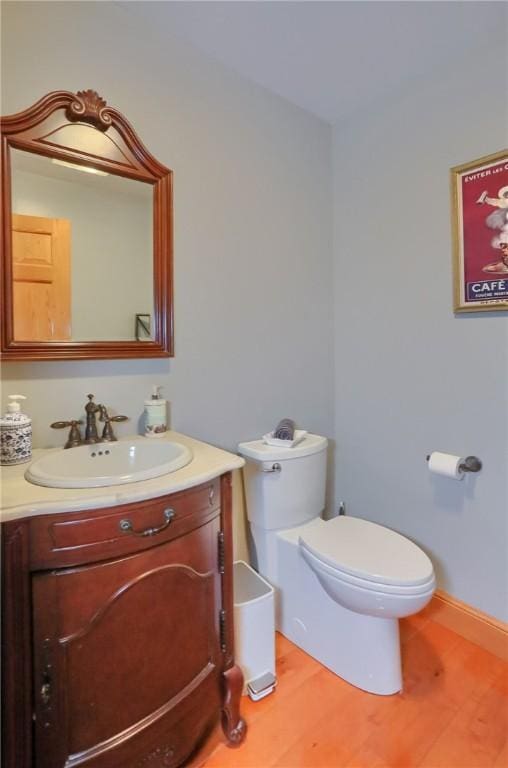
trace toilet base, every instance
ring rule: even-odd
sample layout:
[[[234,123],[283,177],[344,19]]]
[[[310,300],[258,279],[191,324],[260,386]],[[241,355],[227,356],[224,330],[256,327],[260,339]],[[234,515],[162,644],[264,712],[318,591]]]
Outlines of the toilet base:
[[[356,613],[340,605],[330,598],[302,556],[298,541],[301,527],[274,533],[274,543],[277,551],[275,559],[270,558],[273,572],[264,574],[276,589],[276,626],[281,633],[333,672],[351,684],[368,692],[380,695],[389,695],[402,691],[402,678],[398,619],[387,619]]]

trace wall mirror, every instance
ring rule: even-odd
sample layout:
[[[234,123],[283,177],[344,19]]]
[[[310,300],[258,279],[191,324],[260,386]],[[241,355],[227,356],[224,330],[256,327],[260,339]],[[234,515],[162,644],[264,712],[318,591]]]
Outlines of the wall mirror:
[[[149,153],[123,115],[111,107],[94,91],[68,92],[51,92],[28,110],[1,119],[2,147],[2,252],[1,256],[2,334],[2,359],[30,360],[165,357],[173,354],[172,291],[172,174]]]

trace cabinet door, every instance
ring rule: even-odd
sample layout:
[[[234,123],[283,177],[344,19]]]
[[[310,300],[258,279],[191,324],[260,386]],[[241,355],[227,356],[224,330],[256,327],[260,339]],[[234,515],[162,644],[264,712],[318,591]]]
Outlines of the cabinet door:
[[[217,565],[217,539],[219,523],[217,518],[186,535],[135,555],[86,566],[33,575],[34,670],[36,713],[35,740],[36,768],[59,768],[83,765],[92,768],[170,768],[181,763],[219,710],[221,653],[219,641],[220,578]]]

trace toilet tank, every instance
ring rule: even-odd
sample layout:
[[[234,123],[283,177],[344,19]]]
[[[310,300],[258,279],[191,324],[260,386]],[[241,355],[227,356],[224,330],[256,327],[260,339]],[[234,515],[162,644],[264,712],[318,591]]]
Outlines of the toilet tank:
[[[294,448],[281,448],[267,445],[261,440],[241,443],[238,448],[239,452],[246,460],[244,471],[245,488],[248,520],[251,524],[265,530],[274,530],[288,528],[299,525],[319,516],[324,509],[325,501],[327,454],[327,438],[316,435],[309,434]],[[280,465],[280,471],[271,471],[274,465]]]

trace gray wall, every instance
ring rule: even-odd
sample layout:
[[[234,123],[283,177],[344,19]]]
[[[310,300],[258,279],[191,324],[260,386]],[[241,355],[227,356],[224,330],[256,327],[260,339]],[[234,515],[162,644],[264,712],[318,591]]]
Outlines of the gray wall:
[[[29,397],[25,408],[34,418],[34,443],[39,446],[62,444],[63,435],[48,428],[49,421],[80,416],[88,391],[115,411],[131,415],[135,426],[153,384],[161,383],[170,402],[172,428],[233,450],[238,442],[264,434],[281,416],[292,416],[303,428],[330,435],[333,425],[332,371],[331,204],[331,129],[324,123],[169,38],[164,49],[131,23],[130,14],[111,3],[36,3],[4,3],[2,113],[7,114],[26,108],[49,90],[95,88],[109,103],[124,112],[153,154],[174,171],[175,253],[175,356],[174,360],[3,364],[3,407],[7,394],[19,391]],[[130,424],[118,426],[119,434],[133,431]]]
[[[453,317],[452,302],[450,217],[448,167],[500,150],[506,145],[506,51],[505,47],[457,62],[453,71],[422,82],[373,114],[365,114],[334,132],[335,306],[336,497],[346,499],[350,513],[392,526],[424,546],[436,565],[441,589],[499,618],[507,618],[508,408],[508,328],[506,314],[486,313]],[[459,482],[429,475],[424,456],[435,449],[461,455],[476,454],[485,463],[482,473]]]

